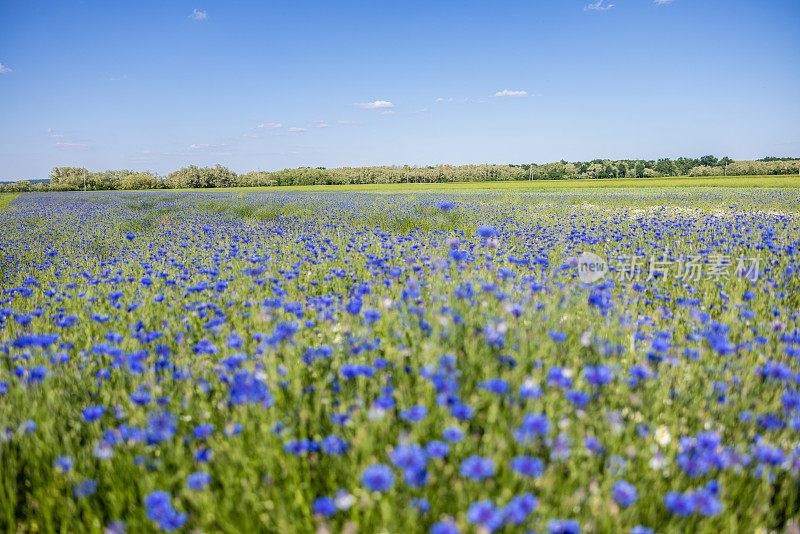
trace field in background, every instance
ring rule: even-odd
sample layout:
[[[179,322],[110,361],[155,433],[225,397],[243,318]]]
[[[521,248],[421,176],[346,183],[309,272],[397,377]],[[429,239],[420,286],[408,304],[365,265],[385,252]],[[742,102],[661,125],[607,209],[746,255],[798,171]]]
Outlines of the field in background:
[[[694,177],[639,178],[631,179],[561,180],[506,181],[472,182],[422,183],[370,184],[271,187],[251,188],[233,188],[224,190],[303,191],[366,191],[383,192],[432,191],[453,192],[479,190],[544,191],[581,189],[656,188],[716,187],[755,188],[785,188],[800,187],[800,175],[765,175],[763,176]]]

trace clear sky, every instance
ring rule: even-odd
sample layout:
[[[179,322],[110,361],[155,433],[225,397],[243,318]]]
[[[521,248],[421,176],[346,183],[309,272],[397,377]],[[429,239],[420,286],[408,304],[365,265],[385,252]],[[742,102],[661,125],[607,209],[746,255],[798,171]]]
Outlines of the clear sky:
[[[0,0],[0,180],[45,177],[52,166],[75,165],[91,168],[152,170],[163,174],[188,164],[223,164],[238,172],[301,166],[345,166],[401,164],[549,162],[559,160],[716,155],[744,159],[775,155],[800,155],[800,2],[796,0],[582,0],[353,2],[349,1],[113,1],[53,2]]]

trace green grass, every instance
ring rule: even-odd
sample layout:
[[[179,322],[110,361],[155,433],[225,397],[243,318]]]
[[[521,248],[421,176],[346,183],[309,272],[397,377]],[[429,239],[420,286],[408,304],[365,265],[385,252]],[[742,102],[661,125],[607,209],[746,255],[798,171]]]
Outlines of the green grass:
[[[368,184],[296,186],[229,188],[214,190],[235,191],[249,190],[326,192],[335,191],[393,192],[430,191],[467,192],[482,190],[507,190],[517,192],[533,191],[538,192],[584,189],[609,189],[628,188],[645,189],[658,188],[721,187],[732,188],[793,188],[800,187],[800,175],[749,175],[747,176],[712,177],[672,177],[625,179],[561,180],[469,182]],[[186,189],[185,191],[198,191],[203,189]]]
[[[0,193],[0,213],[4,211],[19,194],[20,193]]]

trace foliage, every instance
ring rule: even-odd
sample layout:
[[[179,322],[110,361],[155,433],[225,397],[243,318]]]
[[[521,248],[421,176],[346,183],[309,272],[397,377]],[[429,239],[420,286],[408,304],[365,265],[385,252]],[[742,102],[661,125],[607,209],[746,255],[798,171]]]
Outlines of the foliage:
[[[455,183],[546,180],[633,179],[679,176],[693,176],[798,175],[799,158],[766,158],[756,161],[734,161],[727,157],[719,158],[709,155],[697,159],[691,158],[649,160],[593,160],[589,162],[557,162],[544,164],[500,165],[444,165],[420,167],[402,166],[343,168],[332,169],[304,167],[270,172],[252,171],[239,175],[220,165],[210,168],[191,166],[172,172],[163,179],[148,172],[118,171],[90,172],[83,168],[67,167],[55,167],[50,174],[49,190],[127,190],[169,188],[174,189],[289,186],[391,184]],[[48,186],[21,181],[0,186],[0,190],[15,191],[43,190]]]

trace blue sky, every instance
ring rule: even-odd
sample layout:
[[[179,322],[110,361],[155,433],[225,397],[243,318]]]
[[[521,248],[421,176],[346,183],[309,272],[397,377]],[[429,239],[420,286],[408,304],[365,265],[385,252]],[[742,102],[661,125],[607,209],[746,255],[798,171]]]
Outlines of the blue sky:
[[[0,3],[0,180],[45,177],[52,166],[75,165],[96,169],[141,169],[165,173],[188,164],[223,164],[238,172],[301,166],[530,162],[716,154],[745,159],[774,155],[800,155],[800,1],[574,0],[387,2],[104,1],[56,2],[30,1]]]

